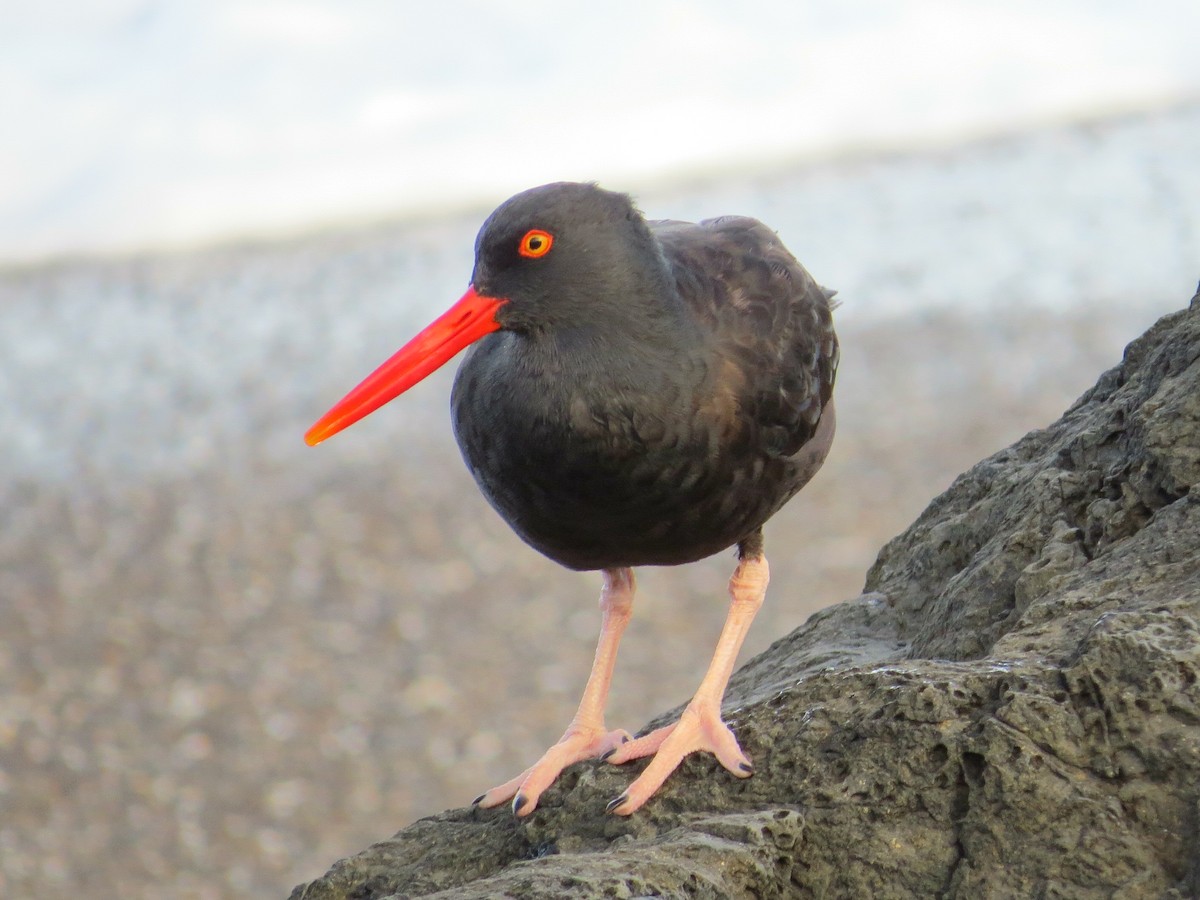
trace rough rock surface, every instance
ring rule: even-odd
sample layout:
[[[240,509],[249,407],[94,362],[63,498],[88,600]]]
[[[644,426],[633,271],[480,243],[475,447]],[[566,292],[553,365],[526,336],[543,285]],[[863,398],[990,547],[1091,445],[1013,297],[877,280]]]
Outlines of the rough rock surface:
[[[757,768],[753,778],[735,781],[706,756],[690,757],[647,808],[627,820],[604,814],[604,805],[630,781],[631,769],[590,762],[570,767],[528,820],[517,821],[508,810],[459,809],[421,820],[295,890],[292,899],[436,897],[1093,897],[1200,897],[1200,298],[1166,318],[1128,347],[1124,358],[1055,423],[974,466],[882,551],[859,598],[823,611],[736,673],[725,712]]]

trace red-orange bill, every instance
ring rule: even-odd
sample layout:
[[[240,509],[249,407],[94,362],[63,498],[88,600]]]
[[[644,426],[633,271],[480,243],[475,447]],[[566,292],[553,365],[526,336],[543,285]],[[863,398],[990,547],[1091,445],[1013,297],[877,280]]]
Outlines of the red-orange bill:
[[[305,436],[306,444],[314,446],[353,424],[404,392],[443,365],[461,350],[483,336],[501,328],[494,315],[505,299],[480,295],[472,287],[445,313],[428,326],[360,383],[309,429]]]

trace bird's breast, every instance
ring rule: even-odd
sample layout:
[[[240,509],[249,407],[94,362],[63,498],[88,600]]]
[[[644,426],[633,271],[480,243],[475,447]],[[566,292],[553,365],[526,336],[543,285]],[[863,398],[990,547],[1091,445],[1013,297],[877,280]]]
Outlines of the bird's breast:
[[[606,369],[605,360],[572,354],[570,367],[561,364],[562,354],[523,352],[522,336],[500,333],[475,345],[459,369],[452,396],[453,425],[463,457],[485,496],[521,537],[543,553],[568,567],[586,569],[623,565],[674,564],[695,560],[726,548],[759,526],[779,505],[777,486],[787,481],[784,462],[752,451],[737,436],[737,398],[728,380],[696,360],[677,359],[671,368],[630,367],[627,352],[623,370]]]

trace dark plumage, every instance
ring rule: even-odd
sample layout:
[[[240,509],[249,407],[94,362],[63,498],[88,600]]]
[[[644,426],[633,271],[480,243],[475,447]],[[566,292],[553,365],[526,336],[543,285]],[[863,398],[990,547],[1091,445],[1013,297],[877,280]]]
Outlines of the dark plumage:
[[[831,396],[838,355],[828,296],[767,227],[753,219],[729,216],[700,222],[644,222],[628,197],[586,185],[549,185],[522,194],[500,207],[480,230],[473,283],[481,294],[516,298],[496,315],[502,329],[473,345],[458,371],[451,403],[458,444],[484,495],[524,540],[554,560],[575,569],[684,563],[707,557],[751,535],[810,479],[817,466],[801,449],[812,439]],[[556,233],[557,270],[538,271],[539,293],[526,307],[526,272],[539,262],[503,252],[534,224]]]
[[[748,777],[753,767],[720,717],[720,700],[739,649],[769,580],[761,528],[815,474],[828,452],[834,431],[833,391],[839,348],[831,321],[832,293],[820,287],[767,227],[754,219],[730,216],[699,222],[645,221],[629,197],[587,184],[562,183],[533,188],[500,205],[479,232],[471,287],[459,302],[364,381],[310,430],[307,439],[316,444],[396,396],[472,343],[459,370],[451,400],[455,432],[465,460],[486,497],[526,542],[566,567],[604,570],[601,640],[579,711],[561,739],[530,769],[477,800],[488,807],[511,799],[518,815],[528,815],[561,768],[590,755],[616,763],[653,754],[655,760],[609,809],[626,815],[642,805],[688,752],[707,750],[737,777]],[[636,739],[604,726],[603,711],[621,634],[632,610],[633,566],[679,564],[702,558],[737,544],[740,563],[730,584],[731,608],[709,670],[679,722]]]

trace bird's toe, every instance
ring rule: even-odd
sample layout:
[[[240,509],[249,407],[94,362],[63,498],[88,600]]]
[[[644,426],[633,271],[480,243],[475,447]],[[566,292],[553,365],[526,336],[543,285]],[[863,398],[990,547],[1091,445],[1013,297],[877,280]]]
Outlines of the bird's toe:
[[[521,818],[535,811],[542,794],[558,777],[567,766],[582,760],[609,755],[631,741],[631,735],[623,729],[608,731],[602,727],[581,729],[572,728],[533,765],[518,776],[480,795],[472,804],[485,808],[496,807],[511,799],[514,813]]]
[[[679,721],[621,746],[607,760],[615,764],[650,755],[654,757],[647,767],[622,795],[609,804],[608,810],[618,815],[629,815],[646,803],[687,755],[696,752],[712,753],[721,765],[740,779],[753,775],[753,765],[741,748],[731,730],[722,720],[715,704],[695,704],[688,707]]]

